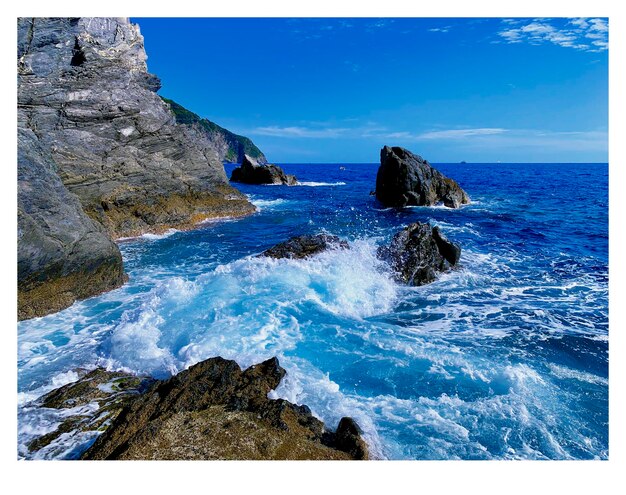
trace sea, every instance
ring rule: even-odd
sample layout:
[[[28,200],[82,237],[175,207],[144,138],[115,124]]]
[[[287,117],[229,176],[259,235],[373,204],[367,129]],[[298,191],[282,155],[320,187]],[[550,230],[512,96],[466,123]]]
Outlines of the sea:
[[[352,416],[360,426],[374,459],[608,459],[608,164],[538,164],[470,163],[434,165],[464,188],[473,202],[461,208],[431,207],[385,208],[372,196],[378,164],[338,164],[281,164],[285,172],[298,176],[298,187],[237,185],[259,210],[247,218],[205,222],[196,230],[143,236],[119,242],[130,281],[121,288],[77,303],[62,312],[18,323],[18,457],[26,459],[75,459],[96,439],[98,432],[66,432],[40,451],[28,452],[27,444],[35,437],[55,430],[66,415],[93,413],[93,409],[54,410],[36,407],[36,400],[46,392],[79,378],[76,370],[101,366],[165,378],[213,355],[235,360],[243,368],[275,356],[288,374],[269,396],[305,405],[332,430],[343,416]],[[388,266],[377,259],[376,250],[402,228],[415,221],[438,225],[447,237],[462,246],[460,265],[425,287],[408,287],[395,282]],[[350,250],[331,250],[305,260],[275,260],[255,255],[293,235],[324,232],[348,239]],[[229,177],[234,165],[225,165]]]

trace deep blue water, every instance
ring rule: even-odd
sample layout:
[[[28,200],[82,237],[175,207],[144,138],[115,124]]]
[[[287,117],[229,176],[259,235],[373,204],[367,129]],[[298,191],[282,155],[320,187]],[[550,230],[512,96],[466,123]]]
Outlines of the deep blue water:
[[[51,388],[75,379],[77,367],[125,368],[163,378],[210,356],[221,355],[247,366],[276,355],[288,374],[273,395],[307,405],[332,428],[344,414],[358,420],[376,457],[395,459],[604,459],[608,457],[608,166],[604,164],[441,164],[436,167],[459,182],[473,202],[457,211],[443,207],[383,208],[369,193],[375,186],[376,165],[285,165],[285,172],[297,174],[303,186],[238,186],[260,208],[258,213],[245,219],[215,222],[194,231],[144,237],[120,244],[131,281],[124,288],[81,302],[57,314],[19,323],[19,455],[30,457],[23,445],[33,436],[55,429],[60,412],[29,407],[28,402]],[[375,259],[375,248],[412,221],[430,222],[463,247],[460,269],[444,275],[433,284],[415,289],[392,282],[388,268]],[[260,259],[251,256],[293,235],[322,231],[348,238],[353,249],[327,252],[306,261]],[[69,434],[34,457],[74,457],[94,436]]]

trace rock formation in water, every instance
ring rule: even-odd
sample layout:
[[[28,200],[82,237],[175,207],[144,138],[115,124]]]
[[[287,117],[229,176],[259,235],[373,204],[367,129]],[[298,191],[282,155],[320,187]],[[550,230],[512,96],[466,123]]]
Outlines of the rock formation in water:
[[[231,175],[231,181],[250,184],[261,184],[294,185],[298,182],[294,175],[285,174],[283,170],[276,165],[270,164],[261,165],[253,158],[245,154],[240,166],[234,169]]]
[[[377,173],[376,186],[376,198],[386,206],[398,207],[411,206],[430,206],[442,203],[449,208],[457,208],[470,202],[470,198],[457,183],[432,167],[429,162],[405,149],[400,147],[391,147],[385,146],[381,151],[381,164]]]
[[[76,300],[119,286],[124,280],[121,255],[111,239],[176,228],[190,228],[206,218],[246,215],[256,210],[245,196],[231,186],[225,174],[216,146],[202,129],[192,125],[179,125],[169,105],[156,94],[160,84],[157,77],[147,72],[144,44],[138,27],[121,18],[19,18],[18,26],[18,315],[20,319],[43,315],[64,308]]]
[[[196,127],[204,132],[209,140],[213,143],[218,153],[220,160],[232,163],[242,163],[243,159],[246,154],[256,160],[261,165],[267,164],[267,159],[258,147],[247,137],[235,134],[228,130],[207,119],[201,117],[185,108],[171,99],[161,98],[169,105],[175,116],[177,123]]]
[[[157,381],[145,392],[125,400],[105,431],[83,455],[82,459],[332,459],[368,459],[367,446],[361,437],[358,425],[350,418],[342,418],[336,432],[328,431],[320,420],[313,417],[308,407],[295,405],[283,399],[268,399],[267,394],[277,386],[285,374],[276,357],[242,371],[235,362],[216,357],[199,363],[167,380]],[[53,402],[49,396],[44,402],[49,407],[68,407],[65,393],[57,393]],[[94,389],[83,384],[82,388],[90,391]],[[74,389],[82,387],[74,384]]]
[[[435,280],[438,273],[445,272],[458,263],[461,253],[461,249],[459,245],[448,240],[440,231],[438,227],[432,227],[428,224],[416,223],[411,224],[401,231],[395,234],[389,246],[381,246],[378,250],[378,257],[389,263],[394,271],[398,280],[409,285],[419,286],[427,284]]]
[[[336,236],[325,234],[317,234],[315,235],[304,235],[293,237],[268,249],[259,255],[274,258],[289,258],[300,259],[308,257],[326,250],[339,248],[344,249],[350,249],[347,241],[343,240]]]

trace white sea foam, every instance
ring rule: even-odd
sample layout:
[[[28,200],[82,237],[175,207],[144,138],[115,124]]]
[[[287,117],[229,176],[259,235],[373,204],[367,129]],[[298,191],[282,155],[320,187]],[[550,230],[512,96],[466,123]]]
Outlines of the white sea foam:
[[[301,182],[299,180],[296,186],[315,187],[326,187],[341,186],[346,185],[346,183],[341,181],[333,182],[321,182],[309,181],[305,181]]]
[[[277,207],[287,205],[290,201],[280,198],[276,199],[265,199],[257,198],[252,195],[249,195],[250,201],[256,208],[260,211],[268,209],[273,209]]]
[[[122,237],[116,239],[117,242],[121,242],[137,240],[141,239],[146,240],[158,240],[166,238],[171,236],[180,231],[176,229],[171,228],[160,234],[146,233],[138,236]]]
[[[559,378],[575,380],[596,385],[608,386],[609,383],[607,378],[590,373],[578,371],[573,369],[551,363],[548,366],[554,375]]]

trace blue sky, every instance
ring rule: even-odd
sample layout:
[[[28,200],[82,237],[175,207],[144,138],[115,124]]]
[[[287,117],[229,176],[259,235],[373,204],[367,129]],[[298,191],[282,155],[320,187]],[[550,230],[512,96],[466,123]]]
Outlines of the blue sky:
[[[380,148],[385,144],[403,146],[435,162],[608,162],[608,21],[604,18],[540,18],[536,19],[466,18],[253,19],[245,18],[134,18],[144,35],[149,70],[161,78],[163,86],[159,93],[235,132],[251,137],[272,162],[378,162]]]

